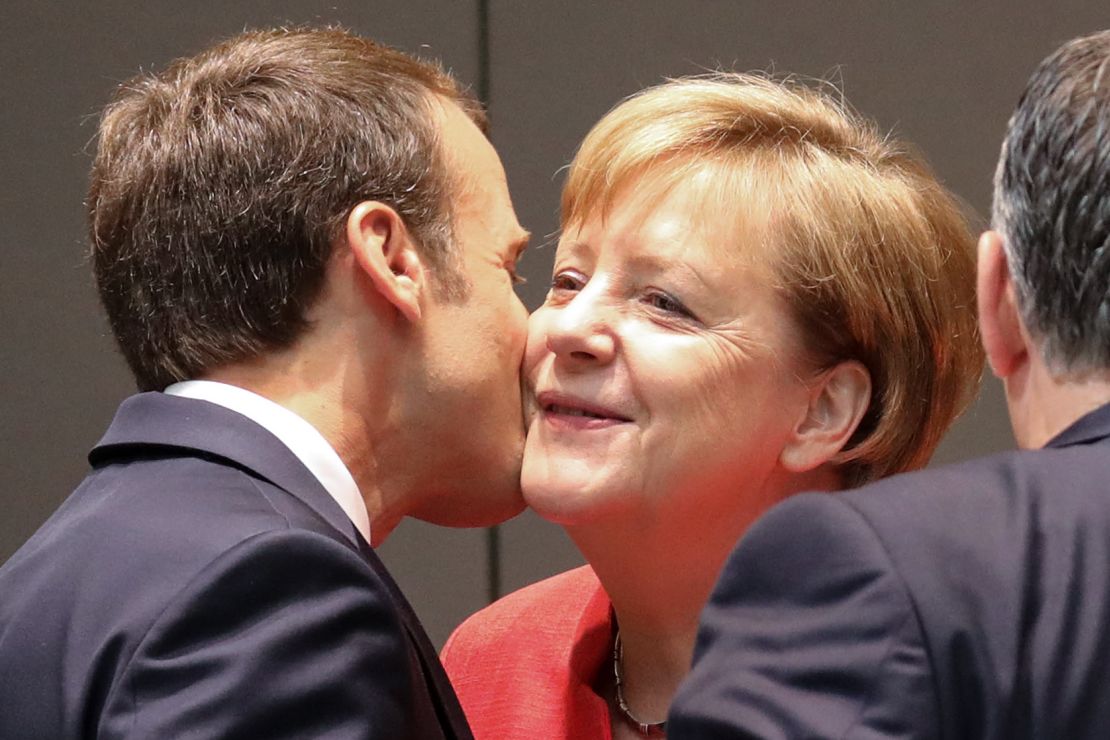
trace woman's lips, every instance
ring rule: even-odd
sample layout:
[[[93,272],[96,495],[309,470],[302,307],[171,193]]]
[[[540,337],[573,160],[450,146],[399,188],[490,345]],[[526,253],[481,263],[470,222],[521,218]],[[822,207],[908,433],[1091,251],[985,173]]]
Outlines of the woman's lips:
[[[544,421],[553,426],[579,430],[586,429],[600,429],[630,422],[630,418],[606,406],[564,394],[551,392],[544,392],[537,395],[536,400]]]

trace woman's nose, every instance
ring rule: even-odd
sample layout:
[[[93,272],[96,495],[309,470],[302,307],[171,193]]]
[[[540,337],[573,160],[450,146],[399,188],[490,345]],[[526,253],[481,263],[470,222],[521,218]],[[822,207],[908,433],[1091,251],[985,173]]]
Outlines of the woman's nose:
[[[560,360],[574,364],[603,364],[612,360],[615,352],[615,344],[613,307],[605,305],[605,299],[587,286],[572,299],[554,312],[548,324],[546,342],[548,349]]]

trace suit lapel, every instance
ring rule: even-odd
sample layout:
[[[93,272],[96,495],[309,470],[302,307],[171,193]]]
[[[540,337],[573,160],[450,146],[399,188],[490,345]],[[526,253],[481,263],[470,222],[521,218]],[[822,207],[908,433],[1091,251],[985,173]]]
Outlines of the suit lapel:
[[[122,455],[149,454],[156,448],[182,448],[198,454],[220,458],[258,478],[266,480],[298,498],[356,547],[359,539],[356,528],[335,500],[315,477],[279,439],[247,417],[218,405],[205,401],[151,392],[132,396],[122,403],[106,433],[89,455],[89,462],[96,466]]]
[[[360,551],[385,585],[397,608],[420,665],[441,725],[445,730],[450,727],[454,737],[468,739],[472,737],[465,715],[435,650],[427,634],[411,606],[376,553],[362,537],[356,534]]]

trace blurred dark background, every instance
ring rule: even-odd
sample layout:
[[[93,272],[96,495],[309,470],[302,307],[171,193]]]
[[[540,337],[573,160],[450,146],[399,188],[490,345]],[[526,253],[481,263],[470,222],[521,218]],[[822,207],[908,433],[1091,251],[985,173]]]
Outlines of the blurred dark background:
[[[82,199],[98,111],[118,83],[248,27],[335,23],[401,48],[437,58],[477,90],[485,67],[494,143],[503,157],[519,218],[537,237],[524,263],[523,299],[533,309],[547,290],[563,167],[590,126],[620,98],[665,77],[723,68],[770,71],[833,79],[856,108],[917,145],[982,226],[989,210],[990,180],[1002,132],[1024,82],[1038,61],[1066,39],[1110,25],[1110,6],[1096,2],[940,2],[752,2],[741,0],[631,0],[597,1],[423,0],[178,2],[174,0],[35,3],[6,2],[0,32],[2,109],[0,163],[0,396],[0,562],[7,559],[68,494],[86,470],[85,454],[103,432],[117,405],[134,388],[98,307],[86,263]],[[495,591],[509,591],[582,561],[560,530],[526,513],[491,534],[405,522],[380,550],[437,642]],[[947,462],[1010,447],[1012,442],[998,383],[987,377],[980,399],[949,434],[934,461]]]

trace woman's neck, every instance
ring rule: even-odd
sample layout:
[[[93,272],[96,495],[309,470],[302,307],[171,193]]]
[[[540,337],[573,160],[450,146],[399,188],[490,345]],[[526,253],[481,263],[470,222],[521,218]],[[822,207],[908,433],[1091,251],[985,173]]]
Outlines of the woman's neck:
[[[612,602],[622,643],[622,696],[633,714],[644,722],[658,722],[664,720],[677,686],[689,671],[699,615],[732,543],[718,547],[678,547],[680,541],[648,536],[632,527],[588,526],[566,528],[595,571]],[[607,661],[606,670],[612,672],[613,666]]]
[[[655,723],[664,721],[672,699],[690,667],[696,629],[682,632],[641,632],[622,624],[619,612],[616,617],[621,643],[620,660],[621,698],[633,717],[640,722]]]
[[[675,495],[664,498],[665,506],[628,508],[599,520],[564,525],[566,530],[595,571],[612,602],[622,641],[622,694],[629,709],[641,722],[663,721],[675,691],[690,667],[699,617],[727,557],[753,520],[775,503],[798,490],[826,490],[838,487],[839,476],[830,467],[799,476],[781,471],[758,486],[718,496]]]

